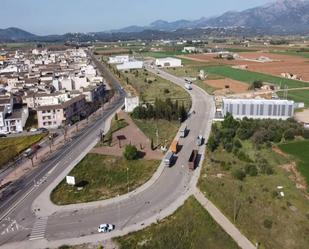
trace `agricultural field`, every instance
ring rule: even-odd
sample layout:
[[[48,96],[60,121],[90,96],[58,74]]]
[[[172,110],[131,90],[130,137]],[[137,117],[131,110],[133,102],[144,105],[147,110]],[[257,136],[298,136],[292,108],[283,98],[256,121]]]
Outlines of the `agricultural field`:
[[[302,57],[308,59],[309,59],[309,49],[302,51],[301,49],[295,50],[295,49],[293,50],[271,50],[270,52],[275,54],[284,55],[297,56]]]
[[[37,143],[47,135],[45,134],[37,134],[39,135],[27,136],[18,137],[6,138],[0,138],[0,169],[5,166],[8,162],[12,160],[16,157],[22,152],[33,145]]]
[[[196,249],[206,248],[217,249],[235,249],[239,247],[236,244],[222,229],[211,217],[203,207],[192,197],[190,197],[183,206],[178,209],[174,214],[155,225],[153,225],[141,231],[135,232],[120,238],[116,238],[115,240],[119,245],[120,249],[169,249],[173,248],[182,249],[189,249],[187,248]]]
[[[180,55],[184,55],[187,54],[182,52],[182,51],[162,51],[158,52],[144,52],[141,54],[145,57],[161,58],[170,57],[176,57]]]
[[[294,88],[309,87],[309,83],[299,81],[295,80],[287,79],[270,75],[246,70],[236,69],[233,68],[228,66],[210,66],[205,68],[206,72],[218,75],[235,80],[236,80],[250,84],[256,80],[260,80],[266,82],[272,83],[277,85],[281,85],[282,87],[286,85],[287,86],[291,89]]]
[[[297,162],[297,165],[299,170],[306,180],[309,187],[309,140],[304,140],[306,141],[301,141],[295,142],[279,145],[280,149],[284,152],[292,156],[294,160],[298,161]],[[309,188],[308,187],[308,192],[309,192]]]
[[[76,203],[81,203],[102,200],[110,198],[127,193],[128,187],[132,190],[140,186],[152,177],[160,162],[155,160],[144,160],[142,159],[130,161],[122,157],[108,156],[97,154],[88,154],[68,175],[75,176],[77,184],[76,186],[69,186],[64,179],[51,193],[51,200],[58,205],[64,205]],[[82,187],[82,190],[77,190],[77,187]],[[127,174],[127,168],[129,169]]]
[[[309,107],[309,89],[303,90],[294,90],[288,91],[287,99],[288,98],[290,100],[294,100],[296,102],[301,102],[305,103],[305,106],[308,107]],[[282,92],[278,92],[278,96],[281,97],[285,96],[284,95],[284,93]]]

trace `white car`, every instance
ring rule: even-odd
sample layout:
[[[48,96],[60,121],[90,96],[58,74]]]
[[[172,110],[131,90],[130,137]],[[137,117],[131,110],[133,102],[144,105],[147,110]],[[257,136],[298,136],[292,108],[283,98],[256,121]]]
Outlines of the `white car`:
[[[31,127],[30,132],[36,132],[38,130],[36,128],[32,128]]]
[[[101,224],[98,228],[98,232],[101,233],[106,233],[111,232],[115,229],[115,225],[109,224]]]

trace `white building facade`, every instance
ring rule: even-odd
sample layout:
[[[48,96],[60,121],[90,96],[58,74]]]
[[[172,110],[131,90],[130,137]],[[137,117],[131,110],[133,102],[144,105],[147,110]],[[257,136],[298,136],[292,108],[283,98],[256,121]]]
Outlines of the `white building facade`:
[[[277,100],[255,99],[223,99],[222,112],[223,116],[226,116],[228,112],[233,115],[234,118],[243,119],[244,117],[256,119],[280,119],[285,120],[294,116],[294,101],[282,100]]]
[[[182,62],[181,59],[173,58],[167,57],[169,58],[162,58],[156,59],[155,64],[158,67],[164,68],[173,67],[180,67],[182,66]]]

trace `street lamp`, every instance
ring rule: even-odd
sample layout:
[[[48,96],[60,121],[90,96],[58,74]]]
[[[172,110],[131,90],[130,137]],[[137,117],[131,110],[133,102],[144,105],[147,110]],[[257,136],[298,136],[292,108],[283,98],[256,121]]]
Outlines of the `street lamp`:
[[[129,168],[128,167],[126,168],[127,172],[127,184],[128,194],[129,192]]]

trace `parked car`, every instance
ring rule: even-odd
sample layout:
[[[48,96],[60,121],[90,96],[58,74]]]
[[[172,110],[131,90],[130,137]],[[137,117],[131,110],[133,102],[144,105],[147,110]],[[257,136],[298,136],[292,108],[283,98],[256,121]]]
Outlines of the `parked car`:
[[[3,137],[1,138],[6,137],[7,137],[6,134],[0,133],[0,138]]]
[[[37,131],[46,132],[48,132],[48,129],[44,128],[38,128]]]
[[[30,132],[36,132],[38,130],[36,128],[32,128],[31,127]]]
[[[197,146],[202,146],[203,144],[204,139],[202,135],[199,135],[197,138],[196,142]]]
[[[98,228],[98,232],[101,233],[106,233],[111,232],[115,229],[115,225],[109,224],[101,224]]]

